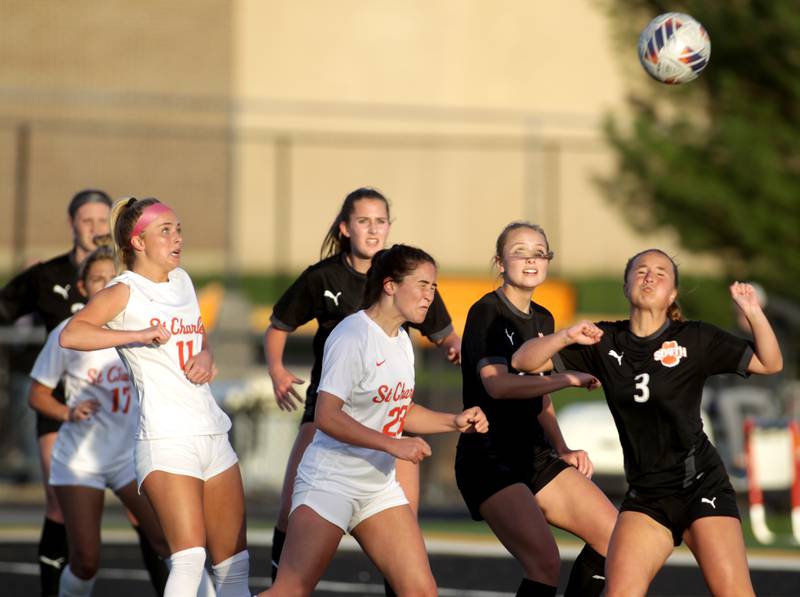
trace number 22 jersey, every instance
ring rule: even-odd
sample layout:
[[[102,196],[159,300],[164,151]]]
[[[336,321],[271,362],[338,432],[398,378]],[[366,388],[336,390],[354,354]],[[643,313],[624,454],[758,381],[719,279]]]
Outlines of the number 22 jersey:
[[[406,331],[401,327],[396,336],[391,337],[362,310],[344,319],[333,331],[325,344],[319,391],[328,393],[344,401],[342,411],[366,427],[393,437],[400,437],[407,412],[412,405],[414,390],[414,358],[412,345]],[[386,488],[395,482],[395,457],[385,452],[345,443],[317,429],[313,440],[304,455],[298,470],[298,476],[310,486],[354,498],[367,497]]]
[[[590,373],[600,380],[617,427],[624,455],[626,476],[631,487],[655,495],[673,493],[689,486],[712,466],[722,463],[703,430],[700,409],[703,386],[708,376],[724,373],[737,373],[745,377],[753,351],[750,343],[709,324],[697,321],[668,321],[657,331],[648,337],[637,337],[629,330],[629,320],[597,323],[604,333],[600,342],[590,346],[571,345],[561,350],[554,360],[556,370],[575,370]]]
[[[202,350],[205,333],[193,284],[188,274],[180,267],[169,272],[167,282],[158,283],[131,271],[125,271],[111,281],[109,285],[121,283],[129,287],[130,293],[127,306],[106,325],[113,330],[143,330],[161,322],[172,335],[165,344],[130,344],[118,346],[117,350],[128,368],[140,408],[138,439],[153,439],[227,433],[231,426],[230,420],[217,404],[207,384],[195,384],[188,380],[183,370],[187,360]]]

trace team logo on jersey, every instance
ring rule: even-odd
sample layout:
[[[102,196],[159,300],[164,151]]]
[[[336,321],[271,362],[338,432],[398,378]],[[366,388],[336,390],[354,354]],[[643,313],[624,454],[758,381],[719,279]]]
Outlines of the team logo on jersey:
[[[504,329],[505,333],[505,334],[509,340],[512,346],[514,345],[513,339],[514,331],[510,332],[506,329]]]
[[[71,285],[69,284],[63,287],[59,284],[55,284],[52,289],[53,292],[62,296],[66,300],[68,299],[68,295]]]
[[[339,291],[339,292],[335,294],[328,290],[324,290],[324,298],[329,298],[334,302],[335,306],[339,306],[339,298],[342,294],[342,291]]]
[[[611,349],[613,350],[609,350],[608,355],[613,357],[613,358],[617,359],[619,366],[621,366],[624,353],[618,354],[615,350]]]
[[[710,499],[705,497],[701,498],[701,503],[708,503],[714,509],[716,509],[715,502],[717,498],[716,496]]]
[[[85,306],[84,303],[77,302],[79,303],[73,303],[70,308],[71,312],[73,315],[79,311]]]
[[[682,358],[687,358],[687,349],[681,346],[675,341],[665,341],[661,348],[655,351],[654,355],[654,359],[666,367],[673,367],[677,366]]]
[[[386,402],[397,402],[403,400],[413,400],[414,391],[414,387],[407,387],[405,382],[400,381],[393,387],[386,384],[381,385],[378,389],[377,395],[372,398],[372,402],[378,404]]]

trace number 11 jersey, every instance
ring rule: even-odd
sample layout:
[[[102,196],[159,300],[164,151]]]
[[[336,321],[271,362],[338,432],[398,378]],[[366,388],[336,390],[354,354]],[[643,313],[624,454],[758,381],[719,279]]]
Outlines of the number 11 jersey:
[[[205,333],[193,284],[188,274],[179,267],[169,272],[168,282],[158,283],[131,271],[125,271],[111,281],[110,285],[121,283],[129,287],[130,293],[127,306],[106,325],[113,330],[142,330],[158,324],[164,325],[171,335],[166,344],[129,344],[116,347],[130,373],[132,384],[140,405],[138,439],[153,439],[227,433],[231,426],[230,420],[217,404],[207,384],[195,384],[188,380],[184,372],[185,362],[202,350]]]

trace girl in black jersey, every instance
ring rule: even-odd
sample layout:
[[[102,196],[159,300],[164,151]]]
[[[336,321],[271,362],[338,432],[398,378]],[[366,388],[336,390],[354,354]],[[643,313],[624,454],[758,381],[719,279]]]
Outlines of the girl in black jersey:
[[[775,335],[758,302],[752,286],[735,282],[730,288],[732,299],[748,320],[754,340],[752,344],[704,322],[683,320],[677,305],[678,271],[675,262],[661,250],[649,249],[634,256],[626,264],[623,289],[630,305],[630,320],[617,322],[581,323],[555,334],[529,341],[515,353],[511,365],[524,371],[563,366],[592,374],[601,381],[620,436],[629,486],[613,533],[607,561],[608,596],[645,595],[651,581],[675,547],[685,540],[698,562],[712,595],[753,595],[735,495],[722,462],[703,431],[700,413],[701,392],[707,377],[718,373],[771,374],[782,369],[782,356]]]
[[[274,580],[284,541],[297,467],[315,432],[314,415],[324,344],[334,327],[343,319],[361,308],[368,270],[373,256],[384,247],[390,228],[389,202],[380,192],[371,188],[359,188],[350,193],[345,199],[323,242],[321,261],[307,268],[278,301],[273,310],[270,325],[266,331],[264,344],[266,359],[278,406],[284,410],[296,410],[303,401],[293,386],[303,382],[283,365],[283,354],[288,334],[314,318],[318,321],[318,329],[313,340],[314,361],[300,428],[287,464],[273,540],[272,557],[272,576]],[[425,320],[420,324],[411,324],[446,352],[449,361],[457,363],[460,357],[460,339],[453,329],[450,318],[440,296],[437,292]],[[418,503],[419,487],[418,465],[404,461],[397,464],[397,477],[416,513]]]
[[[617,511],[590,479],[593,467],[585,451],[568,449],[558,426],[549,392],[571,386],[595,388],[598,381],[591,375],[573,372],[546,376],[521,374],[511,364],[511,355],[525,340],[554,332],[554,319],[547,309],[531,301],[531,293],[545,280],[552,255],[544,232],[539,226],[517,221],[507,226],[498,237],[494,260],[503,278],[503,286],[479,299],[469,310],[461,349],[464,407],[481,406],[490,422],[489,433],[480,437],[460,436],[455,465],[457,483],[474,520],[485,519],[499,539],[522,564],[525,576],[516,594],[522,596],[555,595],[559,571],[559,553],[548,523],[574,533],[588,543],[575,562],[565,595],[598,595],[603,591],[604,559]]]

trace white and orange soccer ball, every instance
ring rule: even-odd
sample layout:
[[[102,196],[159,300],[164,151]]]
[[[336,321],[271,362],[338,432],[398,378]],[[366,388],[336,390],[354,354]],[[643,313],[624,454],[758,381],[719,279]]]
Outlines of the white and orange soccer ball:
[[[638,51],[641,63],[647,73],[657,81],[667,84],[682,84],[694,80],[706,66],[710,60],[711,46],[710,39],[704,27],[690,15],[674,12],[658,15],[645,27],[639,38]]]

